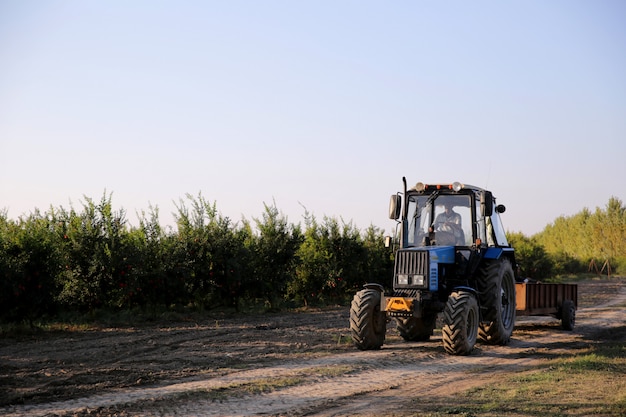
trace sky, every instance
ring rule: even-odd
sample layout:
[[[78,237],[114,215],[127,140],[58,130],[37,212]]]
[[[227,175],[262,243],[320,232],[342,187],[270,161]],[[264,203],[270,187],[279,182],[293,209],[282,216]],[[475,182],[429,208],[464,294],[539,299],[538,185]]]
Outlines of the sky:
[[[110,194],[115,209],[125,209],[130,224],[137,223],[137,213],[157,207],[162,225],[173,225],[176,206],[190,194],[214,202],[218,212],[236,222],[263,217],[264,204],[275,205],[292,224],[303,223],[305,213],[336,218],[364,230],[372,224],[391,233],[396,223],[388,218],[389,196],[401,190],[403,175],[410,182],[460,182],[486,188],[508,209],[501,217],[506,230],[532,236],[561,216],[571,216],[585,209],[605,208],[611,196],[626,201],[626,3],[622,0],[432,1],[303,1],[27,0],[0,0],[0,207],[11,219],[56,207],[81,209],[86,197],[97,201]]]

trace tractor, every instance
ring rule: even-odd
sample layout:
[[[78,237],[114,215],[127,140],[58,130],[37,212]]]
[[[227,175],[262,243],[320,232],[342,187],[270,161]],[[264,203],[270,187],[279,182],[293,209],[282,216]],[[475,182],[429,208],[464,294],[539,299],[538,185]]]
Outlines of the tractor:
[[[387,238],[387,245],[396,246],[392,294],[386,294],[383,286],[376,283],[365,284],[363,289],[356,293],[351,303],[350,314],[351,338],[359,350],[379,350],[385,342],[387,323],[395,319],[398,332],[405,341],[426,341],[430,339],[441,312],[441,329],[443,348],[448,354],[465,355],[471,353],[478,339],[489,344],[507,344],[512,334],[516,316],[515,274],[513,268],[515,262],[514,249],[508,244],[500,216],[505,210],[504,205],[497,205],[491,192],[478,187],[459,183],[427,184],[420,182],[408,190],[406,178],[403,178],[403,192],[391,195],[389,217],[397,222],[396,239]]]

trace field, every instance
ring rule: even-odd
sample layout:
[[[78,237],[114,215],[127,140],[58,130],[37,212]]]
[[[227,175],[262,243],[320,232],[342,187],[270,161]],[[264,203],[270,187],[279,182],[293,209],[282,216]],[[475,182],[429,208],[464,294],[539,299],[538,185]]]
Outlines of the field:
[[[469,357],[448,356],[443,350],[438,330],[430,342],[404,343],[390,322],[386,343],[380,351],[358,352],[351,343],[348,330],[348,307],[260,315],[252,317],[209,313],[201,318],[127,326],[67,327],[5,337],[0,340],[0,415],[9,416],[124,416],[185,415],[218,416],[222,415],[393,416],[425,415],[550,416],[626,416],[626,279],[614,278],[579,282],[579,304],[574,331],[564,331],[557,320],[549,317],[519,317],[509,346],[478,345]]]

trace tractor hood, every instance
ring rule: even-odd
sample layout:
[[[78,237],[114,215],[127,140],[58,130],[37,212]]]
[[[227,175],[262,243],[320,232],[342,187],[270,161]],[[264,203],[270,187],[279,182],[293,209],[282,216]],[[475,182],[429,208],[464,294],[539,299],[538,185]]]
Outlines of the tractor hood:
[[[419,249],[423,250],[427,250],[430,254],[430,261],[440,264],[453,264],[455,261],[455,246],[442,246],[440,247],[423,247]]]

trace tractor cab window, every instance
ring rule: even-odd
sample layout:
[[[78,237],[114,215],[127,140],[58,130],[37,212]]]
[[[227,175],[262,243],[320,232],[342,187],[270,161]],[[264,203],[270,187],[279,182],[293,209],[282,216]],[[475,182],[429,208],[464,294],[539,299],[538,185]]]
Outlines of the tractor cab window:
[[[432,227],[435,237],[435,244],[439,246],[468,246],[472,244],[472,229],[471,200],[469,196],[465,195],[441,195],[434,201],[434,221]]]
[[[469,195],[435,195],[414,195],[408,196],[407,215],[407,245],[412,246],[420,246],[428,244],[442,246],[468,246],[472,244],[472,229],[471,200]]]
[[[488,246],[509,246],[506,236],[506,234],[498,212],[494,208],[493,214],[487,214],[485,218],[481,219],[484,223],[486,231],[486,242]],[[479,222],[479,230],[483,229],[482,228]]]
[[[489,218],[482,215],[480,199],[476,198],[475,200],[476,204],[475,210],[476,214],[476,229],[478,234],[477,238],[481,240],[481,242],[485,243],[489,246],[491,246],[490,239],[492,242],[491,234],[485,233],[486,227],[486,219]]]
[[[498,246],[508,246],[508,243],[503,225],[501,221],[499,213],[494,212],[490,218],[492,227],[493,235]]]
[[[418,246],[423,244],[424,238],[428,236],[428,230],[431,223],[431,216],[432,208],[430,204],[428,204],[428,196],[409,196],[408,199],[407,215],[408,223],[408,234],[407,238],[409,246]]]

